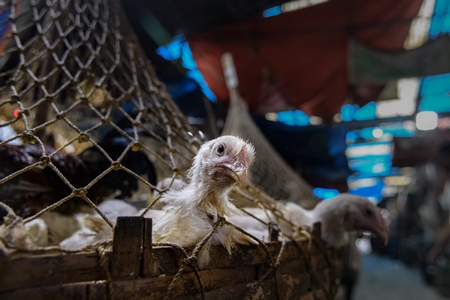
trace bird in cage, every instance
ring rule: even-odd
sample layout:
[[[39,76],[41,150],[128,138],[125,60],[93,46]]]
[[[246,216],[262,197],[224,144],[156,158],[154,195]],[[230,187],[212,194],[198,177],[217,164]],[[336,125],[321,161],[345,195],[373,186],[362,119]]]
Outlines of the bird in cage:
[[[345,193],[343,193],[333,198],[319,202],[313,210],[306,210],[297,204],[292,202],[280,203],[278,207],[284,218],[298,227],[307,227],[311,228],[314,223],[321,223],[321,237],[329,245],[338,248],[343,247],[349,241],[349,232],[370,232],[386,244],[388,237],[388,231],[386,222],[381,213],[381,210],[367,199],[362,197]],[[243,210],[267,223],[272,222],[278,223],[281,231],[286,234],[294,236],[293,227],[280,217],[275,215],[270,211],[259,208],[248,207]],[[227,220],[231,223],[245,230],[256,232],[255,230],[262,232],[267,231],[267,226],[253,217],[241,213],[238,215],[233,215]],[[266,236],[259,236],[263,241]]]
[[[99,203],[108,198],[125,199],[131,196],[138,188],[139,179],[130,173],[120,169],[116,170],[112,168],[112,162],[118,159],[127,148],[128,150],[121,161],[121,166],[139,175],[146,175],[149,183],[154,186],[157,182],[155,169],[145,153],[129,149],[130,140],[119,135],[114,135],[101,140],[98,144],[109,157],[105,156],[99,148],[93,146],[83,151],[80,155],[68,154],[56,150],[50,146],[44,145],[46,152],[45,157],[41,145],[31,144],[14,145],[10,144],[4,144],[0,146],[0,178],[11,177],[0,185],[0,200],[14,209],[17,214],[22,217],[30,216],[66,197],[72,193],[72,188],[61,179],[61,175],[76,189],[85,187],[105,171],[109,169],[108,173],[87,190],[87,196],[95,203]],[[60,213],[73,213],[83,208],[87,204],[83,199],[71,199],[57,208]]]
[[[198,254],[197,260],[200,268],[204,268],[210,262],[209,249],[211,245],[223,245],[229,253],[238,244],[255,243],[253,239],[237,230],[232,226],[225,224],[214,229],[221,218],[233,214],[237,209],[230,203],[228,195],[233,185],[245,182],[247,177],[247,170],[254,160],[255,154],[253,146],[238,137],[230,136],[223,136],[202,144],[194,159],[188,175],[191,182],[179,190],[174,189],[166,192],[161,199],[166,204],[163,214],[153,228],[153,235],[155,243],[162,242],[174,243],[184,247],[194,246],[201,242],[205,242]],[[209,239],[204,240],[213,230],[214,232]]]

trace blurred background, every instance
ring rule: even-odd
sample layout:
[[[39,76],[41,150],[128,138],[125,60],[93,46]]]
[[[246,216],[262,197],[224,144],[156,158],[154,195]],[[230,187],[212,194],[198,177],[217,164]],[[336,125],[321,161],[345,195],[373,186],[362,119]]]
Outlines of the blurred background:
[[[354,287],[353,299],[369,299],[381,296],[385,299],[439,299],[450,296],[449,221],[450,186],[447,179],[450,167],[450,0],[318,0],[210,1],[202,0],[180,1],[127,0],[124,6],[135,30],[160,79],[167,85],[168,90],[191,124],[199,128],[209,138],[217,136],[225,125],[230,103],[221,62],[221,55],[229,51],[233,57],[239,82],[239,90],[252,118],[266,138],[287,163],[313,187],[316,197],[327,199],[345,191],[367,197],[382,208],[390,227],[390,243],[385,246],[365,236],[355,237],[359,252],[363,253],[362,265],[354,267],[355,272],[347,277]]]

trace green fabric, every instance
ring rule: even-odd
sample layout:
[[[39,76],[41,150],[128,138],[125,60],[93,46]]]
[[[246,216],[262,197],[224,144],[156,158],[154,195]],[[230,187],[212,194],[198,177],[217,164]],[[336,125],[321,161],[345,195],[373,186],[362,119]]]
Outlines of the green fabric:
[[[351,39],[349,46],[349,82],[352,84],[382,84],[392,80],[403,78],[428,76],[446,73],[450,73],[450,36],[446,35],[434,40],[428,42],[419,48],[411,50],[390,51],[374,49]]]

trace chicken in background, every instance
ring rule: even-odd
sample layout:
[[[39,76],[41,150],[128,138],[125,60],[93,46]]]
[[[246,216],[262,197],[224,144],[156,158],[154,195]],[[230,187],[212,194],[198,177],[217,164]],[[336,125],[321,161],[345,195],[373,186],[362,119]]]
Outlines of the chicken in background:
[[[247,179],[247,170],[254,160],[255,155],[253,146],[237,137],[231,136],[223,136],[203,144],[195,157],[189,173],[190,183],[180,190],[170,190],[162,196],[161,201],[167,204],[162,217],[153,227],[154,242],[165,242],[174,243],[184,247],[194,246],[203,240],[212,230],[221,217],[229,216],[238,210],[230,203],[228,195],[232,185],[242,183]],[[238,244],[246,244],[254,242],[251,238],[229,225],[220,226],[198,253],[198,266],[203,269],[210,261],[209,250],[211,245],[223,245],[229,253]]]
[[[326,241],[328,245],[337,248],[345,246],[349,239],[349,232],[362,232],[369,231],[385,243],[388,238],[387,226],[379,208],[365,198],[345,193],[331,199],[319,202],[313,210],[306,210],[297,204],[292,202],[280,203],[279,208],[282,212],[284,217],[299,227],[311,227],[315,223],[321,222],[321,233],[322,239]],[[295,236],[292,226],[282,219],[270,212],[260,208],[244,208],[244,210],[266,222],[275,221],[279,226],[281,231],[286,234],[291,236]],[[267,229],[266,225],[250,216],[241,214],[228,217],[229,222],[245,230],[259,230],[262,232]]]
[[[95,243],[112,239],[113,235],[113,230],[109,224],[96,212],[91,213],[85,213],[75,214],[75,219],[78,225],[78,230],[74,231],[73,234],[60,241],[59,245],[61,249],[74,251],[82,249],[84,247],[89,246]],[[99,210],[104,214],[113,225],[115,224],[118,217],[123,216],[133,216],[138,215],[138,209],[131,204],[121,200],[113,199],[109,199],[98,205]]]
[[[20,217],[28,217],[69,195],[72,191],[51,167],[39,164],[0,184],[1,201],[10,206]],[[55,149],[49,146],[45,146],[47,156],[51,155],[51,161],[63,176],[76,188],[84,187],[111,166],[112,162],[116,160],[129,145],[130,141],[126,138],[121,136],[112,136],[98,143],[111,158],[106,157],[99,149],[94,146],[83,151],[80,155],[66,154],[61,152],[55,153]],[[122,170],[112,170],[90,188],[87,195],[94,203],[99,203],[108,198],[126,199],[138,190],[138,179],[132,175]],[[0,179],[40,162],[46,162],[40,145],[25,144],[21,145],[3,144],[0,148]],[[121,162],[122,165],[139,175],[146,175],[151,185],[156,185],[157,179],[155,169],[145,153],[129,149]],[[69,213],[81,211],[87,205],[83,199],[72,199],[57,208],[58,212]]]

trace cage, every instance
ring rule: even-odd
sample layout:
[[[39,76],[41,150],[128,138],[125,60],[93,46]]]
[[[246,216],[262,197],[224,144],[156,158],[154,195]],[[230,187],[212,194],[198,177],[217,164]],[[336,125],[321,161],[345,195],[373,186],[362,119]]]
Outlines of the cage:
[[[285,236],[273,228],[271,241],[237,248],[230,256],[222,246],[211,247],[211,265],[199,271],[195,262],[201,243],[191,248],[183,248],[173,244],[157,244],[152,241],[152,220],[141,216],[119,217],[115,222],[99,206],[103,200],[115,198],[150,209],[177,178],[183,180],[193,158],[204,139],[199,131],[190,126],[157,77],[150,63],[142,51],[118,1],[112,0],[21,0],[1,2],[0,81],[0,194],[3,220],[0,229],[0,298],[5,299],[67,297],[82,299],[190,299],[205,298],[292,299],[331,299],[336,298],[339,273],[339,257],[336,250],[327,248],[320,240],[320,225],[313,230],[298,229],[301,234],[295,239]],[[98,214],[112,238],[74,250],[61,249],[57,243],[73,231],[74,214],[87,212]],[[237,196],[277,214],[276,202],[260,188],[248,184],[233,191]],[[26,231],[40,226],[38,220],[44,220],[48,226],[43,244],[28,237]],[[168,186],[162,188],[156,184],[165,178],[170,178]],[[52,223],[56,215],[59,221]]]

